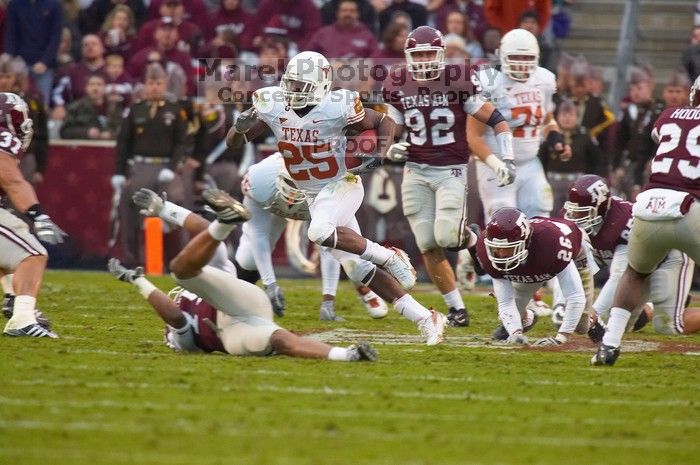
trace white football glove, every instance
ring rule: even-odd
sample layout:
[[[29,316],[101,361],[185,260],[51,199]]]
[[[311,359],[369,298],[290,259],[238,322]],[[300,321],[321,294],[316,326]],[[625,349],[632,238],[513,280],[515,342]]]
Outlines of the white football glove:
[[[504,160],[503,164],[497,169],[496,173],[498,181],[498,186],[501,187],[512,184],[515,180],[516,176],[515,170],[515,166],[513,160],[507,159],[509,160]]]
[[[257,113],[255,107],[251,107],[251,108],[241,113],[234,124],[234,130],[238,133],[245,133],[250,130],[253,126],[258,120]]]
[[[170,169],[168,168],[164,168],[160,170],[160,171],[157,179],[159,183],[168,183],[172,181],[175,177],[175,173]]]
[[[390,161],[397,162],[405,162],[408,158],[408,147],[411,145],[407,142],[399,142],[391,145],[387,152],[386,156]]]
[[[121,281],[133,284],[136,279],[144,276],[144,270],[141,266],[134,269],[129,269],[123,266],[117,258],[111,258],[108,262],[108,271],[114,276]]]
[[[45,214],[41,214],[34,218],[34,230],[35,234],[40,241],[53,245],[63,243],[64,239],[67,235],[60,227],[55,224],[49,216]]]
[[[163,209],[164,204],[167,199],[167,194],[163,192],[162,197],[158,195],[150,189],[142,188],[133,194],[132,199],[135,205],[141,208],[139,214],[149,217],[158,217]]]
[[[118,175],[113,175],[110,180],[113,190],[117,190],[122,188],[126,182],[126,177],[123,175],[116,174]]]

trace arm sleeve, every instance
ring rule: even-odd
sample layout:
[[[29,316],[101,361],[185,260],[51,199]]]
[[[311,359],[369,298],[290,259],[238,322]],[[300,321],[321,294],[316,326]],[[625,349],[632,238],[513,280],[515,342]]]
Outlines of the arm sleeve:
[[[569,334],[573,333],[579,322],[584,310],[586,301],[585,292],[582,281],[574,261],[570,261],[564,270],[557,274],[557,278],[563,295],[566,300],[566,307],[563,322],[558,332]]]
[[[509,281],[501,279],[493,279],[493,286],[498,304],[498,310],[499,318],[510,335],[517,331],[522,331],[522,320],[516,305],[515,296],[515,292],[512,285]]]
[[[612,306],[613,299],[620,279],[626,268],[628,263],[628,246],[625,244],[620,244],[615,250],[609,269],[609,277],[592,306],[598,316],[608,312]]]

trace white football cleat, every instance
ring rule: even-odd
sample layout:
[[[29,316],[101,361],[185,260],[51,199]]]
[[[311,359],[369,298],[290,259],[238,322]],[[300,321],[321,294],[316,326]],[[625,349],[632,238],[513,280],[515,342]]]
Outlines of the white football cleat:
[[[388,307],[385,301],[369,288],[365,286],[359,286],[357,289],[358,295],[369,315],[375,319],[380,319],[385,317],[388,313]]]
[[[416,270],[411,264],[408,256],[405,251],[395,247],[389,247],[389,249],[394,251],[394,254],[384,263],[383,268],[397,280],[404,289],[409,290],[416,284]]]
[[[444,330],[447,323],[447,316],[430,308],[431,316],[424,319],[418,323],[418,327],[421,334],[426,340],[426,345],[431,346],[441,343],[444,339]]]
[[[526,307],[526,310],[530,310],[539,317],[551,316],[552,310],[546,302],[539,300],[531,299]]]
[[[460,289],[467,291],[472,291],[476,285],[477,275],[473,266],[471,255],[467,249],[462,249],[458,253],[457,263],[455,269],[456,276]]]

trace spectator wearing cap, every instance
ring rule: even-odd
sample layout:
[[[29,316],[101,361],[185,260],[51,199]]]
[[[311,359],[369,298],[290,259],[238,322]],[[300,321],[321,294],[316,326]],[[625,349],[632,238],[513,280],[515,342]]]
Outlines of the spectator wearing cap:
[[[199,27],[193,22],[186,19],[185,8],[182,0],[164,0],[159,7],[160,17],[146,22],[140,29],[134,47],[134,51],[138,51],[154,44],[154,32],[162,22],[163,18],[171,18],[172,22],[177,29],[178,35],[178,41],[177,45],[178,49],[193,56],[197,56],[201,47],[203,46],[203,35]]]
[[[511,30],[519,27],[521,17],[524,12],[528,10],[536,10],[540,31],[544,31],[551,18],[552,8],[552,0],[485,0],[485,13],[489,25],[498,29],[503,35]]]
[[[666,108],[686,106],[689,100],[689,95],[691,83],[684,71],[676,71],[671,73],[670,78],[663,88],[662,97]]]
[[[657,147],[651,137],[651,131],[656,120],[664,108],[663,102],[653,99],[653,90],[655,85],[654,78],[649,69],[636,67],[631,70],[629,80],[629,93],[630,103],[623,111],[614,145],[613,169],[614,167],[613,185],[620,188],[633,200],[648,177],[649,162],[654,155]]]
[[[407,27],[402,23],[394,21],[387,26],[382,37],[382,46],[373,52],[371,58],[379,60],[386,60],[391,62],[405,59],[404,46],[409,32]],[[379,62],[375,62],[375,64],[382,64]]]
[[[143,73],[148,63],[159,63],[167,69],[168,63],[174,63],[179,65],[185,72],[188,77],[188,90],[190,94],[194,93],[194,78],[192,70],[192,58],[189,54],[178,49],[177,45],[179,37],[178,31],[171,17],[162,17],[160,22],[154,33],[154,45],[145,48],[136,53],[130,60],[127,69],[128,73],[136,79],[142,78]]]
[[[69,105],[65,119],[61,129],[61,137],[65,139],[78,139],[109,140],[115,138],[121,121],[122,107],[121,102],[112,101],[106,97],[105,88],[105,78],[101,75],[92,75],[87,80],[85,87],[85,96]]]
[[[52,112],[52,119],[62,120],[65,116],[65,107],[70,103],[83,97],[85,93],[86,84],[89,77],[94,74],[103,74],[105,62],[104,55],[104,48],[102,42],[98,36],[94,34],[89,34],[83,37],[81,49],[82,58],[80,62],[72,65],[66,69],[63,75],[59,77],[52,93],[52,101],[54,108]]]
[[[163,67],[157,63],[148,64],[145,72],[143,100],[135,102],[129,109],[123,120],[117,140],[117,153],[115,174],[111,177],[111,183],[114,189],[123,189],[120,206],[121,233],[125,262],[130,263],[142,263],[141,219],[131,199],[135,191],[143,187],[159,192],[166,191],[169,200],[179,204],[185,200],[182,178],[176,174],[179,166],[186,156],[187,115],[178,102],[171,102],[166,99],[167,76]]]
[[[448,34],[444,36],[445,46],[445,58],[448,63],[465,63],[465,61],[471,59],[467,48],[467,44],[463,37],[456,34]]]
[[[549,150],[547,145],[543,144],[540,149],[539,155],[551,186],[554,200],[553,212],[558,212],[563,206],[567,198],[570,185],[579,177],[584,174],[596,174],[603,177],[607,177],[609,173],[608,163],[596,140],[589,135],[587,130],[579,124],[579,108],[573,101],[566,99],[560,104],[556,114],[556,119],[560,128],[566,144],[571,147],[571,154],[565,156]]]
[[[552,53],[553,49],[551,45],[546,41],[544,36],[540,27],[539,16],[536,10],[526,10],[521,15],[518,27],[526,30],[532,34],[537,38],[540,51],[540,66],[553,71],[556,69],[552,59]]]
[[[463,36],[467,42],[468,46],[474,39],[481,41],[488,26],[484,10],[483,3],[471,0],[444,0],[436,8],[434,12],[436,27],[442,31],[449,31],[447,23],[450,15],[454,12],[458,12],[464,15],[468,23],[468,30],[471,37]]]
[[[609,109],[606,103],[601,96],[596,97],[589,93],[589,88],[587,84],[589,77],[589,64],[580,58],[571,65],[568,75],[568,97],[578,106],[579,124],[588,130],[590,136],[596,138],[600,146],[605,147],[608,130],[615,120],[613,113]]]
[[[129,7],[123,4],[119,4],[108,14],[102,25],[99,36],[104,44],[105,51],[105,55],[117,54],[121,56],[126,60],[130,57],[136,38],[136,31],[133,13]]]
[[[20,96],[27,103],[28,115],[32,120],[34,134],[31,142],[20,162],[20,168],[26,180],[35,185],[42,183],[47,164],[49,152],[48,133],[48,118],[47,109],[42,96],[30,83],[27,65],[21,57],[14,57],[4,52],[0,57],[0,92],[11,92]]]
[[[53,84],[57,53],[62,34],[63,16],[61,4],[58,0],[12,0],[7,4],[5,26],[5,51],[11,55],[21,57],[29,67],[29,73],[46,102],[50,101],[51,88]]]
[[[132,11],[134,22],[134,26],[137,30],[147,19],[148,14],[143,0],[93,0],[81,15],[81,30],[88,33],[98,33],[107,17],[114,9],[118,5],[126,6]]]
[[[464,40],[467,52],[471,58],[484,58],[484,52],[480,43],[473,34],[470,28],[470,24],[467,17],[459,11],[456,10],[451,12],[447,15],[443,31],[446,35],[454,34],[460,37]]]
[[[406,0],[392,0],[391,4],[379,14],[379,26],[380,36],[384,30],[393,19],[396,14],[401,13],[407,14],[411,19],[411,30],[427,24],[427,11],[425,6]]]
[[[376,19],[376,11],[372,4],[369,0],[356,0],[359,11],[359,20],[374,33],[376,33],[377,28]],[[337,18],[337,11],[339,4],[345,0],[329,0],[320,9],[323,25],[329,25],[335,22]]]
[[[184,8],[185,19],[194,22],[201,30],[205,30],[209,24],[209,11],[204,0],[182,0]],[[148,9],[148,15],[150,19],[156,19],[162,16],[160,8],[162,4],[167,2],[169,0],[151,0]]]
[[[321,28],[310,38],[306,45],[307,49],[316,51],[330,58],[342,58],[349,59],[368,57],[377,49],[377,42],[370,29],[359,21],[359,9],[357,3],[353,0],[343,0],[338,5],[335,23]]]
[[[229,37],[232,33],[235,38],[234,44],[241,50],[252,50],[252,27],[254,20],[253,16],[242,7],[240,0],[221,0],[220,6],[210,17],[210,24],[205,33],[210,42],[209,47],[213,46],[218,47],[223,45],[223,40],[219,43],[211,43],[211,41],[217,37],[222,38]]]
[[[689,45],[683,54],[681,60],[683,66],[687,72],[691,82],[695,80],[700,73],[700,25],[693,26]]]
[[[254,46],[259,46],[262,40],[265,28],[271,18],[278,17],[281,21],[284,29],[290,41],[295,43],[299,50],[303,50],[307,39],[313,35],[321,26],[321,19],[320,12],[312,0],[262,0],[259,5],[255,15],[255,21]]]

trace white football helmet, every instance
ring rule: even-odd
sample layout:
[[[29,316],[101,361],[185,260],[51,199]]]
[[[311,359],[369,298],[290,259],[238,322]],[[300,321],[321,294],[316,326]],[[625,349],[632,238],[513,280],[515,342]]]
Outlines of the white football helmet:
[[[508,77],[515,81],[525,82],[534,74],[538,67],[540,50],[536,37],[528,31],[523,29],[514,29],[503,36],[498,51],[502,70]]]
[[[280,85],[283,91],[285,102],[291,109],[299,109],[318,104],[330,92],[332,80],[332,69],[330,64],[324,56],[316,52],[304,51],[291,58],[282,77]]]

